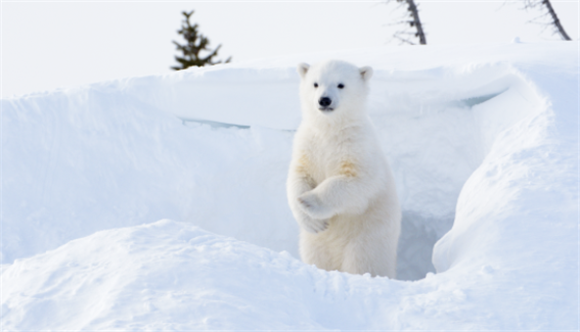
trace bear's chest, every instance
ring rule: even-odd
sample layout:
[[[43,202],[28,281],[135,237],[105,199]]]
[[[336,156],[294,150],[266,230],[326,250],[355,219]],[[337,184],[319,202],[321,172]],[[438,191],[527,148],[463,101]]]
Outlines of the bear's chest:
[[[341,175],[349,176],[353,177],[357,175],[357,171],[360,167],[360,157],[359,155],[362,150],[356,146],[352,140],[334,140],[334,141],[318,139],[310,142],[305,150],[306,169],[312,179],[318,184],[330,177]]]

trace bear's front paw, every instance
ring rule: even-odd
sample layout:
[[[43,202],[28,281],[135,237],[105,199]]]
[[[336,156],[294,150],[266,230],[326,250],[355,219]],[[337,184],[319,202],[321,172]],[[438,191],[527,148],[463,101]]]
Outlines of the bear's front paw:
[[[328,220],[319,220],[310,218],[307,214],[302,214],[298,221],[300,226],[305,230],[310,233],[316,234],[325,230],[328,228]]]
[[[314,219],[322,220],[330,218],[332,215],[332,211],[323,204],[318,195],[311,191],[306,193],[305,193],[298,197],[299,205],[303,212],[309,216]]]

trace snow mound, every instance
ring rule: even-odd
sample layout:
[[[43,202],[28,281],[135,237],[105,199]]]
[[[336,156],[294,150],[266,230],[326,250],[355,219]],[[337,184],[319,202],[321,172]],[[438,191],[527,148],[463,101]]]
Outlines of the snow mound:
[[[294,295],[294,301],[322,300],[326,297],[323,289],[315,293],[316,284],[325,284],[332,281],[345,283],[345,277],[337,274],[325,275],[313,267],[303,265],[286,253],[279,254],[269,250],[204,231],[190,224],[163,220],[152,224],[98,232],[88,237],[72,241],[55,250],[15,263],[2,276],[6,299],[4,304],[5,326],[16,326],[20,329],[34,329],[40,326],[53,329],[97,329],[167,330],[265,328],[269,326],[294,326],[296,317],[310,316],[309,310],[294,306],[295,311],[288,311],[287,297]],[[268,275],[269,282],[265,284],[258,282]],[[316,328],[320,326],[305,323],[305,327]],[[303,289],[299,294],[292,294],[295,289]],[[280,315],[286,317],[281,322]]]
[[[133,78],[49,93],[2,100],[2,328],[19,329],[573,329],[578,328],[578,43],[552,43],[462,47],[434,47],[366,50],[331,55],[375,68],[370,97],[370,113],[393,171],[403,209],[403,231],[399,248],[398,279],[419,281],[409,282],[322,271],[297,261],[297,227],[285,200],[285,181],[294,130],[300,119],[294,63],[327,59],[327,53],[210,67],[159,76]]]

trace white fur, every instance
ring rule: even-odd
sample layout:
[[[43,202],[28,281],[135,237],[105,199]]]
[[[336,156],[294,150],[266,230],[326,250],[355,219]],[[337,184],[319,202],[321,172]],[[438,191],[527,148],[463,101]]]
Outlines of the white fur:
[[[306,64],[300,64],[297,69],[301,77],[300,91],[303,119],[295,135],[292,158],[287,183],[287,191],[290,207],[300,227],[300,254],[304,262],[328,270],[336,270],[357,274],[369,273],[374,276],[395,277],[397,245],[400,232],[401,214],[392,173],[384,157],[371,122],[366,113],[365,103],[368,92],[368,81],[372,75],[372,69],[368,67],[358,68],[343,61],[328,61],[311,67]],[[332,111],[320,111],[318,102],[321,97],[330,97]],[[343,89],[338,88],[339,83],[344,85]]]

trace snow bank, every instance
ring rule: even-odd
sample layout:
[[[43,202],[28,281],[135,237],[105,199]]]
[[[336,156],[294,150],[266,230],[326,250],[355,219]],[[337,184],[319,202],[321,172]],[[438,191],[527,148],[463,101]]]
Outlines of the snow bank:
[[[2,100],[2,263],[2,317],[4,328],[23,329],[219,329],[573,329],[578,327],[578,43],[553,43],[525,45],[421,47],[307,55],[184,71],[164,76],[132,78],[46,94]],[[286,203],[284,184],[294,129],[300,120],[294,63],[315,61],[332,56],[375,68],[369,109],[395,176],[404,214],[397,278],[405,280],[428,278],[407,282],[321,271],[296,261],[297,228]],[[152,222],[167,217],[181,222]],[[234,239],[211,234],[193,225]]]
[[[62,329],[115,329],[148,330],[245,329],[296,328],[313,329],[354,327],[370,319],[377,309],[373,305],[386,301],[380,300],[394,288],[400,289],[402,285],[390,285],[388,279],[372,279],[368,276],[351,276],[336,272],[328,273],[303,264],[285,252],[278,253],[243,242],[209,233],[189,224],[164,220],[148,225],[103,231],[82,239],[72,241],[53,251],[14,264],[3,276],[7,299],[5,326],[17,326],[21,329],[34,329],[40,326]],[[351,312],[352,301],[360,305],[355,313]],[[336,311],[341,313],[337,322]],[[38,294],[33,299],[29,294]]]
[[[214,128],[209,125],[185,126],[174,116],[125,96],[122,91],[106,91],[106,86],[3,101],[3,235],[2,258],[5,263],[52,249],[69,241],[104,229],[142,224],[165,218],[192,221],[203,227],[278,250],[296,251],[297,228],[285,201],[285,175],[290,155],[292,133],[255,127],[250,130],[235,128]]]

